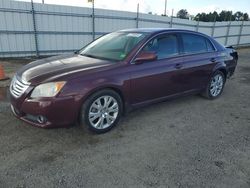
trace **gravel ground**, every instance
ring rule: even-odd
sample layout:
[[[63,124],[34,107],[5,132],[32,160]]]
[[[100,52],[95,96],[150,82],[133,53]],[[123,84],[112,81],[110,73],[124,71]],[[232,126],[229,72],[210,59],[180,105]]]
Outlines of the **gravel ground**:
[[[83,131],[78,125],[68,129],[56,129],[46,130],[30,126],[14,118],[10,110],[10,105],[6,96],[6,90],[2,88],[0,94],[0,149],[0,187],[127,187],[217,187],[221,188],[236,187],[250,188],[250,60],[250,49],[240,49],[239,54],[239,63],[235,74],[226,84],[224,92],[221,97],[211,102],[199,96],[190,96],[154,105],[134,111],[126,115],[118,126],[110,132],[102,135],[96,135]],[[24,64],[16,62],[0,61],[8,71],[8,75],[11,75],[11,71]],[[4,86],[8,85],[8,81],[0,83]]]

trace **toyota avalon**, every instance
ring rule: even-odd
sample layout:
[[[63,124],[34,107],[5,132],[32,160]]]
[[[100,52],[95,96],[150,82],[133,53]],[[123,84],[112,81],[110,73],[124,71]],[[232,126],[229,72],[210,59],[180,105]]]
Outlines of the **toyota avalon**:
[[[102,36],[75,53],[56,56],[38,60],[30,63],[21,68],[15,75],[11,83],[10,90],[11,108],[15,116],[24,121],[38,127],[48,128],[57,127],[65,127],[78,123],[97,133],[103,133],[108,131],[116,125],[122,115],[129,110],[164,100],[189,94],[195,94],[199,93],[209,99],[215,99],[221,95],[227,78],[233,75],[238,59],[237,52],[231,47],[224,47],[212,38],[204,34],[188,30],[174,29],[152,29],[131,29],[118,31]]]

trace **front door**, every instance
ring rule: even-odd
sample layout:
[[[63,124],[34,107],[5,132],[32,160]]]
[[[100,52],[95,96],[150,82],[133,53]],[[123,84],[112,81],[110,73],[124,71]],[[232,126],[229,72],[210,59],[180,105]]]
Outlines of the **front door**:
[[[148,62],[144,62],[140,64],[130,64],[131,82],[131,104],[137,104],[172,95],[178,93],[182,90],[182,86],[179,84],[182,84],[182,71],[183,57],[179,57],[179,41],[178,37],[174,34],[163,34],[156,37],[149,42],[142,50],[142,52],[145,51],[155,52],[157,55],[157,60],[152,61]]]

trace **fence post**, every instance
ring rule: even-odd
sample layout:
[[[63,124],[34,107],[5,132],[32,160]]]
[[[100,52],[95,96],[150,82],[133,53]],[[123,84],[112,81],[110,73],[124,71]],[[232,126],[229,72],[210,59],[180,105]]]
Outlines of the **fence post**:
[[[39,56],[38,41],[37,33],[36,24],[35,16],[34,5],[33,0],[31,0],[31,5],[32,11],[31,9],[32,15],[33,26],[34,34],[35,44],[36,56],[38,57]]]
[[[173,15],[174,9],[172,9],[172,11],[170,23],[170,28],[172,28],[173,20]]]
[[[95,39],[95,13],[94,0],[92,0],[92,37],[94,41]]]
[[[242,20],[242,22],[240,26],[240,29],[238,38],[237,43],[237,48],[239,46],[241,37],[244,24],[244,20]]]
[[[199,21],[198,19],[196,27],[196,31],[198,31],[199,27]]]
[[[231,24],[231,19],[232,15],[231,13],[229,23],[227,29],[226,37],[225,42],[225,47],[227,45],[229,33]]]
[[[140,27],[139,26],[139,2],[137,5],[137,11],[136,24],[136,28]]]
[[[214,21],[212,28],[211,36],[212,36],[213,38],[215,29],[216,23],[216,21]]]

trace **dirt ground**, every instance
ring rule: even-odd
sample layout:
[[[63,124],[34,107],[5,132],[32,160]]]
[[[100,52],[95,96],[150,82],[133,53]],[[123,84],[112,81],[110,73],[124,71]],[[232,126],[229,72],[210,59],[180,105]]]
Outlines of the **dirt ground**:
[[[96,135],[83,131],[78,125],[68,129],[56,129],[46,130],[30,126],[16,119],[11,113],[5,86],[9,85],[9,81],[1,82],[0,97],[0,187],[127,187],[216,187],[220,188],[237,187],[250,188],[250,49],[240,49],[239,54],[239,63],[235,74],[226,84],[224,92],[221,97],[211,102],[199,96],[190,96],[154,105],[134,111],[126,115],[118,126],[110,132],[102,135]],[[26,58],[21,63],[17,60],[7,61],[0,61],[4,66],[7,74],[11,76],[15,70],[30,60]]]

